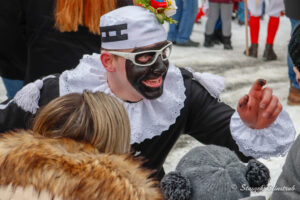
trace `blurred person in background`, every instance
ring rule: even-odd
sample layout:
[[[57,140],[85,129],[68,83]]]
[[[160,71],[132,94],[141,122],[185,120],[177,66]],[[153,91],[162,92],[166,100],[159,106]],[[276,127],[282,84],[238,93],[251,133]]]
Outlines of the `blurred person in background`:
[[[245,1],[243,0],[235,0],[238,1],[238,8],[237,12],[238,22],[239,25],[244,25],[245,23],[245,10],[244,12],[245,5]],[[266,4],[265,5],[265,0],[263,0],[262,8],[262,12],[261,19],[262,20],[264,19]],[[249,16],[248,14],[248,18],[249,20]]]
[[[265,49],[263,55],[264,60],[267,61],[276,60],[277,56],[275,52],[274,53],[273,45],[276,34],[279,26],[280,18],[281,15],[284,10],[284,5],[283,0],[269,0],[268,9],[269,20],[268,25],[268,30]],[[249,49],[249,56],[251,57],[255,57],[255,59],[258,55],[259,38],[260,24],[260,20],[263,13],[263,0],[248,0],[248,8],[250,12],[249,26],[250,28],[251,45]]]
[[[208,6],[208,0],[201,0],[201,4],[198,10],[198,12],[196,16],[195,23],[201,23],[201,18],[207,14],[209,4]]]
[[[208,18],[206,23],[205,32],[205,37],[204,46],[207,47],[213,47],[214,45],[213,39],[214,35],[215,27],[218,20],[219,16],[221,16],[222,28],[222,41],[224,45],[224,49],[230,50],[234,49],[233,48],[231,44],[231,22],[232,18],[233,0],[209,0],[209,5]]]
[[[300,75],[298,79],[296,78],[296,74],[294,70],[295,62],[297,61],[296,57],[295,57],[291,59],[291,50],[288,54],[287,62],[288,66],[288,71],[290,82],[290,86],[288,98],[288,104],[291,105],[300,105],[300,85],[298,85],[300,77]],[[286,16],[290,19],[291,25],[291,34],[292,34],[294,30],[295,34],[300,34],[295,29],[295,27],[299,24],[300,20],[300,14],[299,10],[300,6],[300,1],[298,0],[284,0]],[[299,29],[299,27],[296,28]]]
[[[245,15],[244,11],[245,7],[245,3],[244,0],[240,0],[238,3],[237,13],[238,23],[240,25],[244,25],[245,23]]]
[[[0,75],[4,84],[6,91],[6,96],[9,98],[13,98],[17,91],[21,89],[23,86],[26,68],[26,57],[27,53],[26,44],[25,32],[24,19],[20,14],[22,9],[21,4],[19,0],[11,0],[9,1],[3,1],[0,8],[0,45]]]
[[[292,200],[296,200],[300,199],[300,179],[298,175],[300,174],[300,137],[298,136],[291,148],[288,154],[284,165],[281,173],[276,183],[276,188],[285,188],[290,189],[281,191],[275,189],[272,195],[272,200],[281,200],[285,199]],[[289,58],[293,66],[289,69],[294,71],[295,86],[300,86],[300,26],[299,24],[296,26],[291,28],[295,29],[292,31],[291,38],[289,42],[288,49]],[[285,1],[288,16],[299,17],[299,13],[296,8],[298,7],[300,2],[297,0],[294,1],[290,0]],[[291,86],[288,102],[291,105],[300,105],[300,91],[295,88],[293,90]],[[292,24],[293,26],[293,19],[291,19]]]
[[[6,58],[6,64],[0,67],[12,69],[16,66],[22,69],[19,76],[15,71],[10,72],[10,76],[2,74],[0,75],[4,77],[25,80],[25,84],[47,75],[51,74],[60,73],[68,69],[72,69],[77,65],[80,58],[85,54],[98,53],[101,46],[100,31],[99,26],[100,16],[120,6],[133,5],[133,0],[47,0],[43,1],[33,0],[14,0],[3,2],[0,10],[4,13],[0,15],[7,16],[0,22],[9,27],[0,32],[6,35],[1,38],[7,46],[1,45],[4,49],[0,56]],[[14,62],[13,65],[7,61]],[[14,47],[18,45],[19,48]]]
[[[169,24],[168,40],[179,46],[193,47],[197,47],[201,44],[198,42],[196,42],[190,39],[190,37],[192,33],[195,20],[197,15],[198,9],[198,0],[192,0],[188,1],[184,0],[176,0],[176,4],[177,8],[176,14],[171,17],[178,22],[176,23],[178,24]]]

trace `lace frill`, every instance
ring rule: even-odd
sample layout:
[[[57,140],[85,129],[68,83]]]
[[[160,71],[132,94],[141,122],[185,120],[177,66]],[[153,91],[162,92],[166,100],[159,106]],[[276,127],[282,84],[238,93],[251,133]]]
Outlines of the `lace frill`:
[[[230,125],[231,133],[239,148],[242,153],[247,156],[251,156],[255,158],[263,158],[267,159],[274,156],[284,156],[287,152],[292,144],[294,140],[296,132],[292,122],[287,112],[283,110],[273,124],[272,124],[267,128],[258,130],[250,128],[244,124],[239,115],[237,111],[232,116]]]
[[[131,133],[131,144],[136,143],[140,143],[146,139],[150,139],[161,134],[164,131],[168,130],[170,126],[175,123],[176,119],[180,114],[181,109],[184,107],[184,102],[186,98],[185,93],[185,88],[182,75],[179,69],[173,65],[171,63],[165,80],[163,94],[158,98],[154,100],[143,99],[143,100],[136,103],[131,103],[125,102],[120,99],[128,113],[130,121]],[[94,54],[92,55],[85,55],[78,66],[73,70],[64,72],[60,77],[60,96],[72,93],[81,93],[86,89],[94,92],[99,91],[113,96],[117,98],[110,89],[107,82],[106,72],[100,60],[100,54]]]
[[[225,78],[221,76],[218,75],[205,72],[204,73],[196,72],[191,68],[189,67],[184,68],[189,71],[193,74],[193,78],[199,82],[210,94],[213,97],[217,99],[218,99],[221,93],[225,88]]]

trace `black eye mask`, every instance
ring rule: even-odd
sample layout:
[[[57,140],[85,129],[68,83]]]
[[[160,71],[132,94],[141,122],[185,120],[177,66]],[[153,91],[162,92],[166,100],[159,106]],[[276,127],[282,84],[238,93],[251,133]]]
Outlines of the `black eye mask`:
[[[163,91],[164,80],[166,76],[169,65],[169,61],[162,61],[161,57],[159,56],[155,63],[153,65],[144,67],[134,65],[131,61],[127,60],[126,61],[126,75],[128,80],[133,87],[143,96],[148,99],[153,99],[157,98],[162,95]]]

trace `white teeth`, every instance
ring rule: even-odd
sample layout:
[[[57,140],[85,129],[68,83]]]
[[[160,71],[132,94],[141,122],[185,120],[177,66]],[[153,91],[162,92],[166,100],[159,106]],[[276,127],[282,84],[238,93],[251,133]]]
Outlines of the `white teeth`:
[[[159,82],[160,78],[156,78],[158,79],[153,79],[148,81],[155,82],[157,82],[155,83]]]
[[[154,85],[159,85],[161,83],[162,77],[161,77],[154,79],[150,79],[143,81],[147,86],[148,83],[149,86]]]

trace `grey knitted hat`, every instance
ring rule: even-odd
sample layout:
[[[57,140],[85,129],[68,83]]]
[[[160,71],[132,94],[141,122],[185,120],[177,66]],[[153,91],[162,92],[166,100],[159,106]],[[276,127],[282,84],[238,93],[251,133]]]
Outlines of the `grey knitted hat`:
[[[175,172],[171,172],[164,177],[161,182],[161,187],[166,198],[170,200],[236,200],[250,196],[250,188],[261,188],[267,185],[270,178],[269,171],[263,164],[255,160],[251,160],[248,164],[248,166],[244,165],[232,151],[226,148],[213,145],[208,145],[206,146],[196,147],[188,152],[179,162]]]

